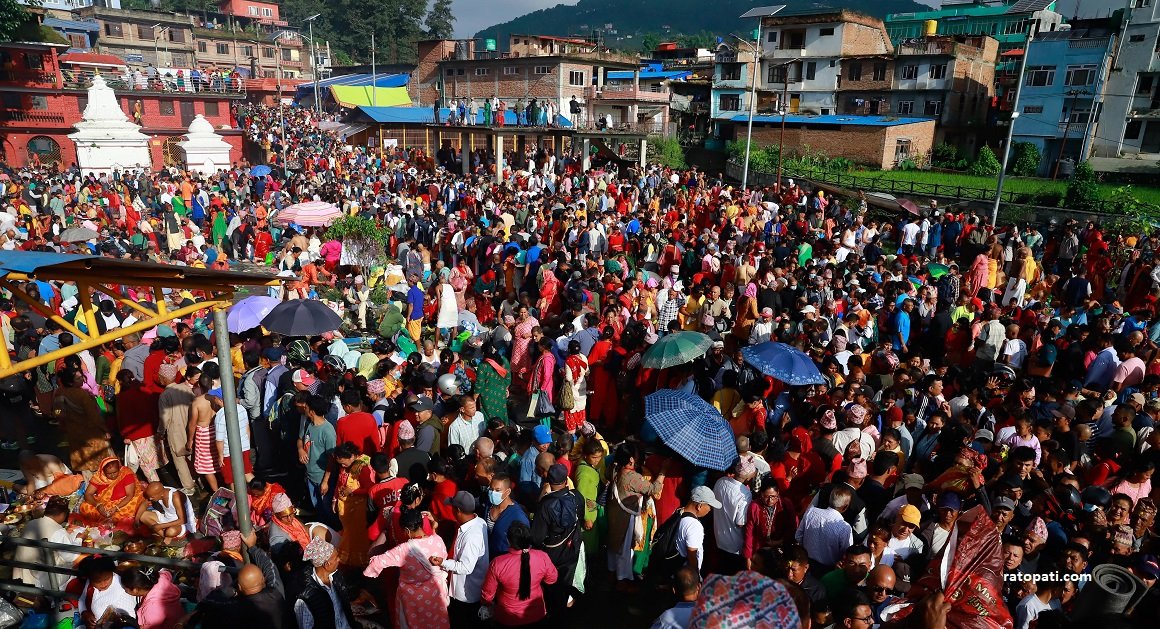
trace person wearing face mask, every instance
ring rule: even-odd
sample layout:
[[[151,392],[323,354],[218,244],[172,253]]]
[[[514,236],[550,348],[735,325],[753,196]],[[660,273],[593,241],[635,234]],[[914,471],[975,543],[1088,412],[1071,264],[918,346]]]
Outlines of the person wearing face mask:
[[[492,558],[497,557],[508,551],[507,540],[507,531],[514,524],[518,522],[528,525],[530,521],[522,506],[515,503],[512,496],[513,484],[511,477],[505,474],[497,474],[492,479],[487,495],[487,500],[490,505],[484,512],[484,518],[487,523],[489,531],[488,547]]]

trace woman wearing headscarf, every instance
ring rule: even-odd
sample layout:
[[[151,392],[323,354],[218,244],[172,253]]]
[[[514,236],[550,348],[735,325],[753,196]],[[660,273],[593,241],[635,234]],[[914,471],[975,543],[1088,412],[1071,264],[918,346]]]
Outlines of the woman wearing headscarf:
[[[97,404],[93,394],[83,388],[85,375],[79,370],[70,368],[61,372],[59,378],[59,386],[54,393],[52,401],[53,412],[65,439],[69,445],[69,467],[75,472],[96,471],[103,465],[102,461],[112,454],[109,443],[109,435],[100,408]]]
[[[532,342],[532,330],[539,325],[539,321],[531,315],[528,306],[522,304],[517,311],[517,321],[513,333],[513,342],[511,356],[511,368],[515,379],[525,382],[530,378],[530,370],[532,366],[532,354],[530,346]]]
[[[143,494],[135,473],[129,468],[121,464],[118,458],[110,456],[102,460],[98,468],[89,481],[78,509],[78,515],[81,522],[88,526],[98,526],[108,524],[123,531],[131,531],[135,529],[137,511],[143,499]]]
[[[272,501],[273,516],[270,521],[267,530],[269,541],[269,546],[272,554],[277,555],[281,546],[288,543],[296,543],[303,551],[311,541],[311,536],[307,528],[296,516],[294,505],[288,495],[283,492],[275,495]]]
[[[581,346],[579,341],[573,340],[568,343],[568,356],[564,362],[564,389],[561,402],[564,412],[565,427],[568,432],[575,432],[586,420],[588,360],[581,352]]]
[[[736,310],[736,318],[732,333],[738,345],[745,345],[750,337],[753,326],[760,315],[757,305],[757,284],[750,282],[745,288],[741,299]]]
[[[531,395],[537,392],[546,397],[550,403],[555,403],[555,375],[557,362],[552,349],[553,340],[547,337],[543,337],[536,343],[540,354],[536,359],[528,386],[528,394]]]
[[[440,536],[427,534],[424,529],[424,516],[414,509],[401,514],[400,525],[406,533],[407,539],[387,552],[372,558],[364,572],[365,577],[376,578],[387,568],[394,567],[400,568],[399,586],[395,599],[395,626],[400,629],[446,629],[450,627],[448,612],[449,598],[445,574],[435,565],[434,558],[445,559],[448,552]]]
[[[507,361],[490,343],[484,346],[484,358],[476,370],[476,381],[475,386],[480,395],[479,399],[481,408],[486,419],[500,418],[507,422],[509,418],[507,403],[511,381],[510,366]]]
[[[346,567],[365,565],[370,543],[367,530],[367,505],[369,488],[374,485],[374,477],[368,456],[360,454],[357,445],[346,441],[335,448],[333,456],[338,472],[335,492],[334,509],[342,524],[343,538],[338,550],[340,564]]]

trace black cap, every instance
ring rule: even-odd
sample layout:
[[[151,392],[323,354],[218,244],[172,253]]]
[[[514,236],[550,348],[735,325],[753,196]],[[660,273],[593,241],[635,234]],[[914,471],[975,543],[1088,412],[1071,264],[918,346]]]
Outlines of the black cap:
[[[476,499],[469,492],[463,491],[458,491],[453,497],[445,499],[443,504],[452,506],[462,512],[474,513],[476,509]]]
[[[566,467],[563,464],[557,463],[550,467],[547,473],[547,480],[552,485],[564,485],[567,481],[568,472]]]
[[[409,404],[407,407],[416,412],[430,411],[433,410],[433,403],[430,397],[423,395],[425,396],[418,396],[417,399]]]

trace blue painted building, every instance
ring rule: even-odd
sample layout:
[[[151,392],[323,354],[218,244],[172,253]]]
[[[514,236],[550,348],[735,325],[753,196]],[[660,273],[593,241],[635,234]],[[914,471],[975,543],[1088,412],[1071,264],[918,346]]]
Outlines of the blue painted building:
[[[1110,28],[1095,26],[1038,34],[1028,48],[1022,91],[1014,124],[1013,142],[1033,142],[1039,149],[1042,157],[1038,174],[1050,176],[1055,173],[1057,160],[1064,159],[1079,161],[1090,145],[1100,114],[1100,107],[1110,59],[1114,50],[1115,34]]]

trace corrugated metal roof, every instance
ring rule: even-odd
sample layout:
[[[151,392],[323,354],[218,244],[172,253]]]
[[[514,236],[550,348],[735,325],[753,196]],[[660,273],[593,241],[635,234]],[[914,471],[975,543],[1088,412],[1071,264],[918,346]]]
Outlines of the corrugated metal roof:
[[[788,124],[809,124],[843,126],[868,126],[887,127],[933,121],[933,118],[906,117],[839,115],[816,116],[804,115],[787,115],[784,120]],[[781,123],[782,119],[781,115],[755,115],[753,121],[757,123]],[[732,122],[748,122],[748,115],[742,113],[732,118]]]

